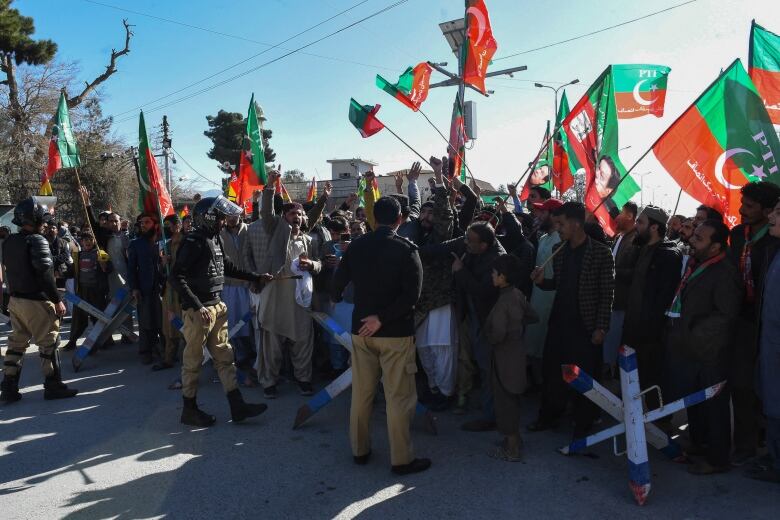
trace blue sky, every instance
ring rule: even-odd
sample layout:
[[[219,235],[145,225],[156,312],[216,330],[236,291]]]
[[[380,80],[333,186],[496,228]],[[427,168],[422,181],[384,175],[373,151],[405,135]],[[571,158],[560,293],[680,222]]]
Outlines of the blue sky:
[[[381,103],[380,119],[426,156],[444,154],[446,145],[425,120],[373,86],[377,72],[393,81],[407,66],[425,60],[455,62],[437,24],[463,16],[462,0],[412,0],[303,51],[320,57],[297,53],[212,90],[158,111],[153,101],[269,48],[257,43],[214,34],[79,0],[20,0],[14,4],[24,14],[34,17],[37,37],[54,39],[59,45],[58,59],[79,62],[83,79],[90,79],[104,69],[111,48],[123,46],[122,17],[135,24],[131,53],[119,62],[119,72],[103,86],[105,114],[116,115],[115,132],[136,142],[138,106],[143,106],[150,127],[167,114],[173,131],[174,148],[201,173],[218,183],[221,175],[215,162],[207,158],[206,116],[223,109],[245,113],[252,91],[263,107],[274,135],[271,144],[285,169],[297,168],[323,179],[331,175],[326,159],[358,156],[379,162],[378,173],[406,167],[415,157],[386,131],[363,140],[346,119],[350,96],[365,104]],[[528,65],[528,71],[487,81],[495,96],[466,95],[478,103],[478,137],[466,160],[476,175],[497,185],[514,181],[534,155],[553,110],[553,92],[532,86],[538,80],[557,86],[577,77],[581,84],[566,88],[571,106],[609,63],[655,63],[671,66],[665,116],[621,121],[620,135],[623,162],[630,166],[733,58],[740,57],[746,64],[749,26],[752,18],[771,30],[780,31],[780,3],[775,0],[700,0],[677,9],[587,38],[503,60],[496,60],[491,69]],[[168,0],[98,0],[104,3],[273,45],[359,2],[354,0],[239,0],[227,2]],[[586,33],[684,2],[680,0],[648,2],[622,0],[535,2],[524,0],[486,0],[499,48],[495,59]],[[644,177],[645,203],[654,195],[657,202],[672,208],[678,188],[650,157],[637,166],[636,173],[652,172]],[[369,0],[353,10],[283,45],[291,50],[394,3],[390,0]],[[447,136],[454,88],[432,89],[423,109]],[[286,53],[277,48],[164,101],[169,101]],[[179,160],[177,174],[198,178]],[[684,199],[681,208],[689,210],[694,202]],[[203,181],[195,186],[204,190],[214,187]]]

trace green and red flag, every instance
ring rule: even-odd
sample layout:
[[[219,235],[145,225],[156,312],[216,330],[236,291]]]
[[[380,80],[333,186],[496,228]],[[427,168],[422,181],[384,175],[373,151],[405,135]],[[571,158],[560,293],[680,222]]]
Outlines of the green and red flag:
[[[309,185],[307,193],[307,202],[314,202],[317,197],[317,185],[316,178],[312,177],[312,179]]]
[[[497,49],[497,43],[493,36],[488,12],[484,0],[469,0],[465,13],[467,41],[465,47],[463,79],[467,84],[471,85],[484,94],[486,93],[485,80],[488,66]]]
[[[557,130],[553,142],[553,162],[552,167],[553,183],[560,196],[574,186],[574,175],[579,168],[578,164],[575,157],[570,155],[568,149],[568,140],[565,132],[560,126],[570,112],[565,90],[564,90],[559,106],[556,121]]]
[[[618,118],[615,100],[612,66],[608,66],[573,108],[561,125],[567,137],[570,159],[573,155],[579,164],[585,171],[585,207],[595,215],[605,232],[612,237],[616,234],[615,218],[619,213],[622,207],[639,189],[635,181],[629,176],[618,155]]]
[[[141,112],[139,119],[138,180],[139,184],[139,207],[145,213],[165,217],[175,213],[171,198],[163,182],[160,171],[152,150],[149,145],[143,112]]]
[[[370,137],[384,128],[384,125],[375,117],[381,106],[378,104],[373,106],[369,105],[361,105],[351,97],[350,103],[349,116],[349,120],[360,133],[363,138]]]
[[[544,150],[534,166],[529,163],[531,167],[531,172],[520,194],[520,200],[525,202],[530,194],[530,189],[540,187],[552,191],[553,187],[553,178],[551,174],[551,168],[553,161],[553,142],[550,138],[550,121],[548,120],[544,136],[543,143],[547,143]]]
[[[376,80],[376,85],[380,88],[411,109],[416,112],[428,95],[430,77],[432,69],[427,62],[422,62],[414,67],[408,67],[404,73],[400,76],[397,83],[392,84],[377,73]]]
[[[451,165],[451,170],[448,174],[452,177],[459,173],[461,182],[466,181],[465,150],[465,145],[468,139],[465,132],[465,123],[458,94],[456,92],[452,115],[448,151],[449,161]]]
[[[773,124],[780,125],[780,35],[776,34],[765,29],[753,20],[751,27],[751,33],[749,49],[749,75],[762,99]]]
[[[780,184],[777,161],[780,157],[780,144],[759,93],[739,60],[735,60],[669,128],[651,148],[660,163],[686,193],[701,203],[717,208],[723,213],[730,227],[739,223],[740,190],[746,183],[764,180]]]
[[[63,91],[61,93],[49,144],[47,165],[41,179],[41,185],[39,191],[39,195],[49,196],[53,194],[50,182],[57,171],[63,168],[74,168],[80,166],[80,158],[78,148],[72,130],[68,112],[67,101]]]
[[[251,203],[252,196],[255,191],[264,187],[267,183],[267,175],[261,131],[259,126],[254,99],[254,94],[252,94],[248,110],[245,134],[242,143],[242,151],[240,156],[236,196],[236,204],[246,209],[247,203]]]
[[[620,65],[612,65],[612,75],[614,83],[615,101],[619,119],[625,119],[641,117],[646,115],[663,116],[667,85],[668,74],[671,70],[668,66],[647,64],[622,64]]]

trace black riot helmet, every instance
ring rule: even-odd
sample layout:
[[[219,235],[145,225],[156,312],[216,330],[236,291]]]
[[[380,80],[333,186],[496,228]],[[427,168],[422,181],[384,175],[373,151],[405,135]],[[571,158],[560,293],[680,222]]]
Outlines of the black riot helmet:
[[[38,197],[33,196],[19,202],[14,209],[14,214],[12,223],[20,227],[27,225],[31,225],[35,227],[39,226],[44,223],[49,216],[49,210],[47,206],[39,201]]]
[[[193,223],[194,228],[203,232],[210,236],[216,235],[219,231],[217,223],[217,219],[224,219],[229,216],[240,216],[242,213],[242,209],[222,195],[215,197],[209,197],[203,198],[197,202],[192,211]]]

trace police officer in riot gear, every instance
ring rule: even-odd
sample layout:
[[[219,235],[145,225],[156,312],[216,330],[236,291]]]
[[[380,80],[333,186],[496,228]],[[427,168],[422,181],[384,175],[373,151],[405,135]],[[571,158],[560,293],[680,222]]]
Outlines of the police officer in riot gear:
[[[202,198],[195,206],[192,211],[194,230],[185,236],[178,251],[176,261],[171,272],[171,285],[179,294],[183,311],[185,347],[182,366],[183,409],[180,421],[184,424],[201,427],[214,425],[216,418],[198,409],[196,401],[198,378],[203,359],[203,344],[208,348],[229,402],[232,420],[236,422],[261,414],[267,409],[267,405],[245,403],[238,388],[233,351],[228,341],[227,308],[220,298],[225,276],[259,283],[271,280],[271,275],[262,275],[239,270],[223,255],[219,232],[228,216],[241,214],[241,208],[221,196]]]
[[[40,203],[36,197],[31,197],[19,203],[15,208],[12,222],[20,228],[19,232],[10,235],[3,243],[3,254],[10,296],[8,308],[12,327],[4,363],[4,378],[0,387],[0,400],[7,402],[18,401],[22,396],[19,390],[19,382],[24,354],[31,341],[38,345],[45,379],[44,386],[44,399],[70,398],[77,394],[78,390],[68,388],[62,381],[57,349],[59,341],[59,320],[65,313],[66,308],[59,295],[54,278],[54,263],[48,242],[41,234],[43,223],[50,215],[46,206]]]

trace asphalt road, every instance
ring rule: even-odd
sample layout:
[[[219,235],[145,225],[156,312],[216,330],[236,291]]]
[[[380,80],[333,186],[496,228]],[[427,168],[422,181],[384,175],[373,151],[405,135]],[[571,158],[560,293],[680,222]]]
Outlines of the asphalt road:
[[[457,428],[463,419],[446,412],[438,415],[439,436],[428,435],[417,425],[414,431],[415,452],[433,459],[433,467],[426,473],[400,478],[390,473],[389,454],[381,404],[375,410],[373,459],[366,467],[353,465],[348,439],[349,393],[344,393],[295,432],[291,428],[297,408],[305,402],[294,385],[285,383],[265,414],[237,425],[231,424],[225,396],[207,368],[202,375],[199,399],[202,408],[216,415],[219,422],[211,429],[193,430],[180,426],[181,395],[166,388],[176,375],[173,371],[153,372],[138,363],[134,346],[121,345],[91,357],[75,375],[65,354],[65,382],[81,390],[76,399],[44,402],[36,351],[28,353],[22,378],[24,399],[0,409],[0,519],[30,518],[262,518],[266,519],[373,518],[551,518],[780,519],[780,486],[747,480],[739,471],[708,477],[695,477],[651,449],[652,490],[646,506],[636,506],[628,487],[626,459],[613,456],[611,442],[596,446],[591,456],[563,457],[554,450],[568,441],[569,430],[525,435],[526,457],[523,463],[506,463],[490,459],[485,453],[498,438],[496,433],[465,433]],[[262,401],[260,388],[242,390],[247,400]],[[525,402],[525,419],[530,422],[536,410],[535,401]]]

